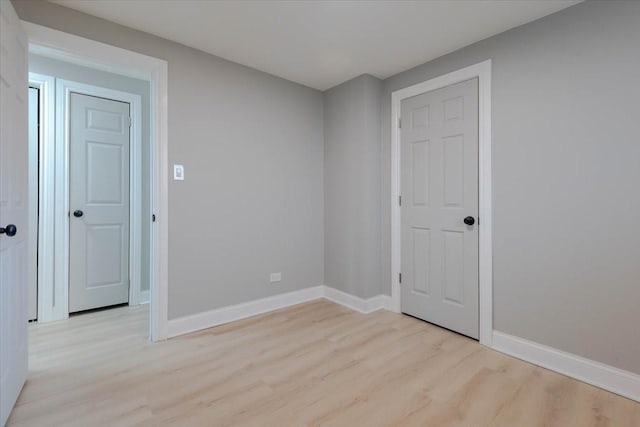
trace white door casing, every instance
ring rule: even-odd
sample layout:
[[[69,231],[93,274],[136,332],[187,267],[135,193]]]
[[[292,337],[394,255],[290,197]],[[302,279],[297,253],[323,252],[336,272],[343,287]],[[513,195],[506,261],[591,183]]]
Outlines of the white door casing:
[[[402,269],[403,279],[401,290],[402,311],[477,339],[479,334],[478,317],[478,229],[476,223],[478,215],[478,79],[472,79],[403,100],[401,104],[402,202]],[[474,225],[464,224],[465,218]]]
[[[73,312],[128,302],[129,290],[129,142],[130,108],[128,103],[71,92],[69,110],[70,175],[69,188],[70,223],[69,228],[69,312]]]
[[[31,223],[30,234],[36,241],[36,246],[32,250],[36,253],[37,265],[35,265],[37,276],[35,283],[37,290],[37,322],[44,322],[53,320],[54,302],[54,288],[53,284],[54,258],[53,254],[54,242],[54,219],[52,214],[54,210],[54,172],[55,120],[54,116],[55,102],[55,81],[53,77],[29,72],[29,86],[38,89],[39,95],[39,121],[38,138],[29,138],[30,142],[29,153],[30,153],[29,166],[30,182],[29,186],[30,200],[36,200],[37,212],[30,210],[30,214],[35,215],[35,223]],[[36,182],[31,182],[32,177],[36,177]],[[32,158],[32,154],[36,154],[36,158]]]
[[[36,320],[38,315],[37,278],[37,274],[38,266],[37,261],[38,231],[38,157],[39,135],[39,102],[40,94],[37,88],[29,87],[28,92],[28,136],[29,140],[28,153],[28,190],[29,208],[28,231],[29,229],[27,273],[28,287],[28,320]]]
[[[0,426],[5,424],[17,399],[26,379],[28,358],[27,347],[27,292],[28,192],[28,137],[27,133],[28,119],[27,40],[19,20],[9,0],[0,0],[0,227],[6,228],[0,236]],[[9,224],[16,226],[15,236],[10,230]]]

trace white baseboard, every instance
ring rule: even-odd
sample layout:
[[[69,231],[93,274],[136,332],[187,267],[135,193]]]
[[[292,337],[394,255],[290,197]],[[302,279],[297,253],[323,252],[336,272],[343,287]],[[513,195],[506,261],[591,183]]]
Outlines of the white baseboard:
[[[245,303],[225,307],[185,317],[169,320],[168,325],[168,337],[173,337],[220,325],[308,301],[317,299],[324,298],[352,309],[364,313],[369,313],[379,309],[388,309],[391,305],[391,296],[381,295],[368,299],[363,299],[346,293],[327,286],[314,287],[277,295]]]
[[[387,295],[379,295],[368,299],[364,299],[344,292],[328,286],[324,286],[324,298],[362,313],[369,313],[381,309],[391,310],[391,297]]]
[[[324,286],[318,286],[273,296],[240,304],[225,307],[193,315],[170,320],[168,323],[168,337],[173,337],[250,317],[267,312],[323,297],[324,290]]]
[[[636,401],[640,401],[640,375],[626,371],[550,347],[500,332],[494,330],[492,346],[495,350],[571,377],[612,392]]]
[[[144,290],[146,291],[140,291],[139,296],[139,304],[148,304],[150,301],[150,291],[148,290]]]

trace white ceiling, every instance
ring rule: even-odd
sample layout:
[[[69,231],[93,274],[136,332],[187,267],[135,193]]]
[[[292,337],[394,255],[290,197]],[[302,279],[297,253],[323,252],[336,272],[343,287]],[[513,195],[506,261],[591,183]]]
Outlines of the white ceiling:
[[[51,0],[56,3],[196,48],[201,50],[323,91],[356,76],[366,73],[385,78],[480,40],[563,9],[579,2],[575,0],[564,1],[515,0],[348,1],[246,1],[168,0],[160,1],[136,0]]]

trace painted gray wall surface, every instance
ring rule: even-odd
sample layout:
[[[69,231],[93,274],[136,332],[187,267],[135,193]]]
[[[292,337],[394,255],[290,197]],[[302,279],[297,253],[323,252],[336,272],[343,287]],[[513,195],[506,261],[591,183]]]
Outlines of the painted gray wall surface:
[[[123,91],[140,95],[142,100],[142,151],[142,223],[141,268],[141,291],[149,290],[149,264],[150,260],[149,256],[150,222],[151,213],[150,204],[150,153],[149,149],[150,133],[149,117],[150,111],[150,93],[149,82],[84,67],[33,54],[29,54],[29,71],[51,76],[62,79],[69,80],[111,89]]]
[[[640,102],[640,54],[640,2],[587,2],[483,41],[387,79],[383,85],[381,122],[382,148],[378,169],[350,152],[342,154],[339,141],[362,141],[332,110],[342,108],[368,129],[347,105],[364,106],[356,100],[333,99],[330,90],[325,98],[327,153],[322,151],[322,98],[319,93],[191,49],[55,5],[14,0],[19,15],[26,20],[169,60],[169,110],[170,162],[185,163],[187,181],[170,185],[170,318],[323,282],[323,212],[331,216],[325,225],[333,227],[337,213],[369,206],[368,201],[342,207],[348,192],[334,192],[333,186],[357,183],[348,193],[366,193],[369,187],[361,174],[381,183],[379,206],[381,228],[363,227],[353,233],[349,255],[380,239],[382,284],[366,281],[379,271],[371,262],[362,262],[356,275],[334,260],[327,259],[327,283],[364,297],[390,291],[390,96],[393,91],[487,59],[493,58],[494,321],[496,329],[640,374],[640,309],[640,229],[633,224],[640,207],[640,166]],[[264,284],[269,270],[283,271],[285,282],[272,288]],[[326,174],[343,175],[342,179],[327,178],[327,204],[323,206],[323,157],[327,160]],[[326,242],[340,250],[340,238],[327,229]],[[337,225],[348,232],[353,221],[340,221]],[[363,164],[346,166],[343,156]]]
[[[378,295],[382,292],[380,269],[380,205],[381,201],[380,186],[380,113],[382,82],[371,75],[363,75],[324,92],[324,105],[325,229],[325,284],[353,295],[366,298]]]
[[[46,2],[15,1],[14,5],[21,19],[163,59],[168,60],[169,140],[169,164],[179,163],[185,165],[185,181],[169,181],[169,319],[176,318],[285,292],[322,284],[324,280],[323,162],[323,121],[322,94],[317,91],[160,38]],[[282,283],[269,284],[269,272],[282,272]]]
[[[640,374],[640,229],[634,220],[640,210],[640,22],[640,2],[608,2],[583,3],[463,49],[385,80],[383,112],[383,194],[390,194],[390,104],[391,92],[487,59],[493,59],[493,107],[494,323],[498,330]],[[390,284],[390,238],[389,201],[382,199],[385,284]]]

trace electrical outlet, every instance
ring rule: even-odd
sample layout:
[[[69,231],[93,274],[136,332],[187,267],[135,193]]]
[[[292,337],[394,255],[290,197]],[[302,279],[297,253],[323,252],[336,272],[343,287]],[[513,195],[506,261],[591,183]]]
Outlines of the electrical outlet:
[[[280,272],[276,273],[271,273],[270,276],[270,281],[271,283],[280,282],[282,279],[282,273]]]

